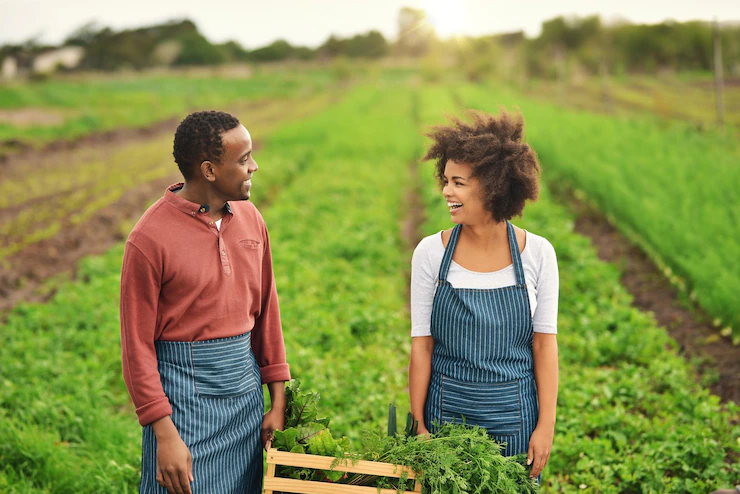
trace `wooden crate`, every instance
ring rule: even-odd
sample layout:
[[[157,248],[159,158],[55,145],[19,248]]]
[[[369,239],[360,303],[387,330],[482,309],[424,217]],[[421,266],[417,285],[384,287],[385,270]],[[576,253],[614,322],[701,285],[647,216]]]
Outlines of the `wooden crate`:
[[[276,477],[276,465],[325,470],[331,470],[336,458],[315,455],[291,453],[276,450],[268,445],[267,456],[267,472],[265,477],[263,494],[272,494],[278,492],[301,494],[397,494],[397,490],[387,489],[380,489],[368,486],[356,486],[343,484],[311,481]],[[354,462],[349,460],[339,463],[333,467],[334,471],[398,478],[406,473],[408,479],[416,479],[415,471],[407,467],[394,464],[361,460]],[[422,484],[416,480],[414,490],[409,492],[422,492]]]

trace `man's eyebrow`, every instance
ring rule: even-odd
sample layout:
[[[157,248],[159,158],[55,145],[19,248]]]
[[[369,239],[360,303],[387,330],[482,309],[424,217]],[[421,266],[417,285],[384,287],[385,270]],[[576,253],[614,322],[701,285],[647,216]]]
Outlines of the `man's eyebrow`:
[[[454,176],[450,178],[453,179],[458,179],[467,180],[467,178],[460,176]]]

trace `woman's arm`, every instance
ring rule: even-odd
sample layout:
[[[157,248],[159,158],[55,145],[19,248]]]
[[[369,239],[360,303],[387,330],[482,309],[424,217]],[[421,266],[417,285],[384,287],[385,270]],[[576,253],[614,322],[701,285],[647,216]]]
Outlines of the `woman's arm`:
[[[556,406],[558,390],[558,350],[556,334],[534,333],[533,351],[534,361],[534,371],[539,404],[539,416],[537,426],[531,437],[528,455],[528,464],[532,464],[531,477],[537,477],[547,463],[552,447],[556,417]]]
[[[424,421],[424,411],[431,375],[431,364],[434,345],[433,337],[429,336],[422,337],[413,337],[412,342],[411,357],[409,371],[409,390],[411,406],[411,412],[415,420],[418,420],[418,434],[428,434],[428,428]]]
[[[434,341],[431,335],[431,314],[436,285],[434,273],[438,272],[441,259],[432,267],[429,252],[435,246],[439,247],[439,238],[435,236],[423,239],[416,248],[412,257],[410,295],[412,347],[409,370],[409,388],[411,411],[414,419],[418,421],[418,434],[428,434],[428,425],[424,421],[424,411],[431,374],[432,353],[434,346]]]

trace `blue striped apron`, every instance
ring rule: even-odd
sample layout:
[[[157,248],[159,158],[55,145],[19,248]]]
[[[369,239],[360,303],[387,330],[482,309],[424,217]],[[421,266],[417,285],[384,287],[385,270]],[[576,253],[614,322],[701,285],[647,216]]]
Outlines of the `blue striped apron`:
[[[190,342],[155,341],[159,373],[164,390],[173,408],[172,419],[181,437],[189,449],[193,458],[192,494],[260,494],[263,473],[262,449],[260,440],[264,406],[260,372],[251,347],[251,331],[242,335],[228,338]],[[156,481],[157,442],[152,428],[149,424],[143,428],[141,494],[168,494]]]
[[[530,437],[537,424],[539,409],[533,369],[533,328],[529,301],[518,244],[513,226],[507,221],[508,238],[516,277],[516,285],[494,289],[456,289],[446,279],[463,225],[457,225],[453,230],[441,264],[437,289],[434,297],[431,318],[431,331],[434,341],[432,371],[425,410],[425,422],[430,431],[434,432],[436,423],[465,423],[484,427],[494,439],[506,444],[502,452],[506,457],[528,452]]]

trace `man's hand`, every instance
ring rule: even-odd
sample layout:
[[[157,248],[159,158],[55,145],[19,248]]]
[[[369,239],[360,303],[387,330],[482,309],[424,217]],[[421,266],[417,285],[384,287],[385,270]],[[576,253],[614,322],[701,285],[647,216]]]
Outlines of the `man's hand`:
[[[261,437],[263,448],[266,446],[267,441],[273,439],[275,430],[283,430],[285,421],[284,417],[285,413],[284,410],[273,408],[264,415],[262,426]]]
[[[171,419],[168,415],[152,424],[157,440],[157,469],[156,480],[163,487],[167,489],[170,494],[192,494],[190,483],[194,480],[192,472],[192,456],[187,446],[181,438]]]

